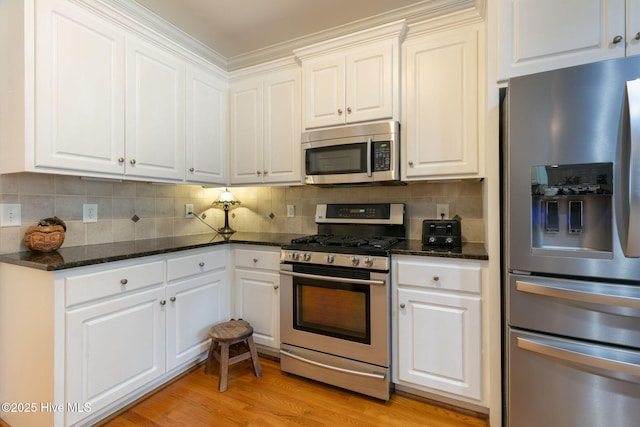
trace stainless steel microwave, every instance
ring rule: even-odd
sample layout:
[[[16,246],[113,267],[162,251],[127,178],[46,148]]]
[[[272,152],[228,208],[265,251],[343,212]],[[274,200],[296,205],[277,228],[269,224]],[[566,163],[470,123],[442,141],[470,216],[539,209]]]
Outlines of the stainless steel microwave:
[[[337,128],[315,130],[303,133],[302,138],[302,147],[305,176],[305,183],[322,185],[379,183],[396,181],[400,180],[400,126],[398,122],[392,121],[378,122],[344,126]]]

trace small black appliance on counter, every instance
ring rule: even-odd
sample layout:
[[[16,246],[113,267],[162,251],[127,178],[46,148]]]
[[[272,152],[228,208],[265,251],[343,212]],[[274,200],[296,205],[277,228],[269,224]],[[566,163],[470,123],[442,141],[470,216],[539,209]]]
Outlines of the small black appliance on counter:
[[[423,221],[422,230],[422,244],[425,249],[433,249],[440,248],[445,250],[461,248],[462,244],[461,235],[461,224],[460,220],[456,215],[456,218],[448,220],[442,219],[427,219]]]

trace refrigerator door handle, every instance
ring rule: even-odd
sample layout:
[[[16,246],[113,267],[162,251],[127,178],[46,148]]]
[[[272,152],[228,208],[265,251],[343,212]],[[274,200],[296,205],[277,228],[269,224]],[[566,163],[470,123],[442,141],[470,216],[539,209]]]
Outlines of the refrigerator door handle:
[[[626,81],[628,103],[629,110],[630,144],[628,177],[629,207],[628,226],[626,236],[626,247],[624,252],[627,257],[640,257],[640,147],[640,79]]]
[[[605,354],[596,351],[592,354],[580,351],[576,348],[563,348],[546,342],[540,341],[534,339],[517,337],[517,346],[522,349],[569,362],[575,363],[594,368],[636,376],[640,376],[640,365],[636,364],[631,360],[616,360],[611,353],[606,358]]]
[[[518,280],[516,283],[516,290],[522,292],[555,298],[558,298],[580,302],[612,306],[624,307],[640,309],[640,298],[629,295],[619,295],[612,293],[606,293],[603,291],[594,292],[584,291],[558,285],[548,286],[550,285],[537,284]]]

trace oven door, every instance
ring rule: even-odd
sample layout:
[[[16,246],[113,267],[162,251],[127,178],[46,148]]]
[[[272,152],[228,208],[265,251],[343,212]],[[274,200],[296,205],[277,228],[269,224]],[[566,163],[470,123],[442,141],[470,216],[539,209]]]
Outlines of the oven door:
[[[388,368],[390,362],[389,337],[389,274],[345,268],[290,264],[281,264],[281,340],[283,344],[288,344]],[[336,277],[337,271],[351,277]]]

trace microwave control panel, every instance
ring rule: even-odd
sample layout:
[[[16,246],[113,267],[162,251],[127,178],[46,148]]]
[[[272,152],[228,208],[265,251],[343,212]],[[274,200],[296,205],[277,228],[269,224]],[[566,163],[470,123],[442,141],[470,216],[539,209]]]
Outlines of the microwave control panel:
[[[391,167],[391,143],[388,141],[383,141],[381,142],[373,142],[373,166],[372,168],[374,172],[389,171]]]

